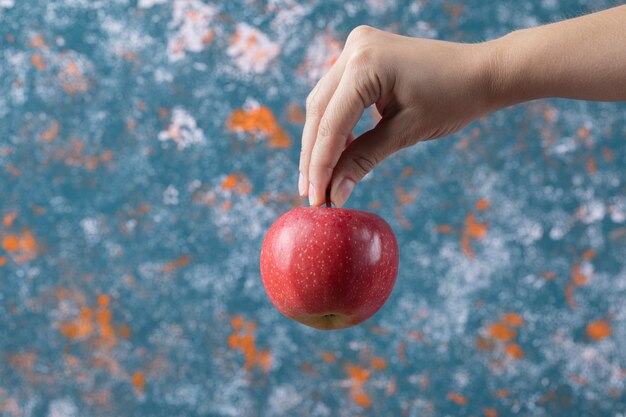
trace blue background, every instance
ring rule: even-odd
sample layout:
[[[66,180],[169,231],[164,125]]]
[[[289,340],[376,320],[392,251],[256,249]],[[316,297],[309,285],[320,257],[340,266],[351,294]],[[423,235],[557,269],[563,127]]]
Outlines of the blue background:
[[[272,307],[261,285],[258,264],[263,233],[280,214],[302,203],[297,196],[297,163],[304,97],[335,57],[352,27],[365,24],[408,35],[477,43],[515,30],[612,6],[609,1],[319,1],[299,2],[289,0],[214,2],[195,0],[90,1],[0,0],[0,415],[5,416],[616,416],[626,416],[626,105],[545,99],[491,114],[449,138],[413,146],[385,161],[356,189],[347,206],[381,214],[395,230],[402,253],[397,284],[386,305],[367,323],[345,331],[319,332],[286,319]],[[375,122],[368,111],[357,129],[362,132]]]

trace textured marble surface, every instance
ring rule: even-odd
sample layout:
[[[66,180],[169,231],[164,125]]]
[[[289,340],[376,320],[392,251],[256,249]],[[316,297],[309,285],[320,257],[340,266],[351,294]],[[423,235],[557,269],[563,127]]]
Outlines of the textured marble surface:
[[[0,0],[0,415],[48,417],[109,416],[346,416],[625,416],[626,405],[626,105],[547,99],[508,109],[480,120],[451,138],[418,145],[386,160],[355,192],[348,206],[373,211],[387,219],[398,236],[402,256],[397,284],[385,307],[364,325],[345,331],[320,332],[287,320],[272,307],[261,285],[258,263],[263,233],[282,212],[302,203],[296,195],[297,161],[305,95],[338,55],[351,28],[364,23],[407,35],[475,42],[526,27],[610,6],[610,1],[349,0],[345,1],[57,0]],[[369,112],[357,127],[362,131],[374,123]]]

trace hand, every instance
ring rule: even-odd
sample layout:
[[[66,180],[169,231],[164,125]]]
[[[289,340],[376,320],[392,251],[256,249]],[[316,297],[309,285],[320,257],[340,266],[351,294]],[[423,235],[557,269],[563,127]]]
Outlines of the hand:
[[[412,38],[392,34],[361,25],[350,33],[343,51],[334,65],[321,79],[307,98],[300,164],[299,193],[308,197],[312,206],[324,204],[327,187],[331,189],[331,201],[340,208],[345,202],[356,184],[383,159],[396,151],[420,141],[438,138],[453,133],[491,110],[489,95],[491,89],[489,75],[490,56],[485,44],[464,44],[433,40]],[[351,132],[365,109],[374,103],[382,118],[374,128],[355,139]]]
[[[299,191],[302,196],[308,196],[312,206],[324,203],[326,190],[330,185],[332,202],[338,207],[344,204],[356,183],[380,161],[394,152],[417,142],[449,135],[481,116],[503,107],[538,98],[553,97],[589,100],[626,101],[626,31],[626,4],[584,16],[533,28],[515,31],[498,39],[478,44],[464,44],[399,36],[363,26],[352,31],[337,62],[318,83],[308,98],[300,161]],[[351,132],[365,109],[374,103],[383,118],[374,128],[355,139]]]

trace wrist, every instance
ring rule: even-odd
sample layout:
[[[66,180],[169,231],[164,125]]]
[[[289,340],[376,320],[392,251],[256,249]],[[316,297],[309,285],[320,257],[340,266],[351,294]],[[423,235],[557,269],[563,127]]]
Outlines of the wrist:
[[[546,71],[540,67],[540,62],[533,62],[532,55],[529,51],[533,50],[532,45],[540,46],[543,42],[532,29],[521,29],[509,33],[499,38],[483,43],[486,78],[488,100],[492,106],[494,111],[523,102],[551,96],[550,83],[543,82],[547,75],[541,73]]]
[[[499,38],[482,43],[482,68],[485,88],[486,100],[492,112],[512,105],[531,100],[541,98],[540,89],[535,88],[533,81],[532,68],[524,64],[524,39],[526,30],[518,30]]]

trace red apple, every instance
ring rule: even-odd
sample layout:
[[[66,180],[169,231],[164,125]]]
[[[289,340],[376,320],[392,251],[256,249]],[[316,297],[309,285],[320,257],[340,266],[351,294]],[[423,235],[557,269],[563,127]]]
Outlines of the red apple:
[[[261,275],[266,292],[277,309],[286,316],[309,326],[321,329],[338,329],[353,326],[366,320],[380,309],[392,291],[397,276],[399,255],[396,237],[387,222],[375,214],[357,210],[327,207],[302,207],[291,210],[279,218],[270,228],[263,242],[260,261]]]

